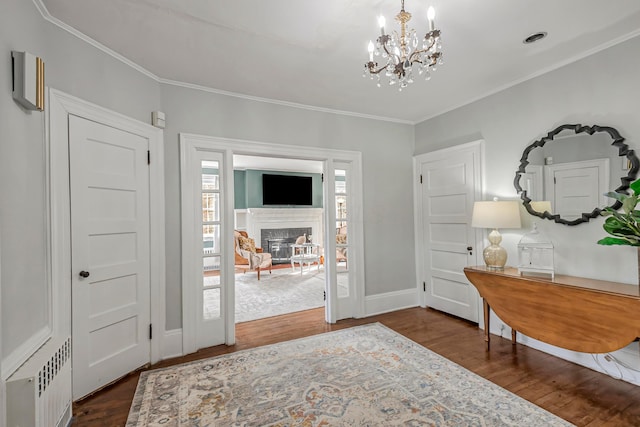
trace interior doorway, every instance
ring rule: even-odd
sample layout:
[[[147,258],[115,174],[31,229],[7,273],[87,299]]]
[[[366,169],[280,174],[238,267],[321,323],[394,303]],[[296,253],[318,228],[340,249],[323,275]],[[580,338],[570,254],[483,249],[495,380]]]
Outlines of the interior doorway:
[[[322,161],[265,156],[233,155],[234,185],[235,319],[237,323],[301,311],[325,306],[326,291],[324,246],[325,202],[322,188],[324,172]],[[250,269],[248,257],[253,256],[253,246],[260,253],[266,254],[271,259],[268,273],[264,268],[259,279],[256,271]],[[236,232],[249,240],[247,250],[238,241]]]
[[[332,323],[340,319],[364,316],[364,260],[362,214],[362,177],[361,152],[260,143],[196,135],[180,134],[181,157],[183,310],[183,350],[185,354],[215,343],[233,344],[235,340],[236,309],[235,304],[237,291],[235,269],[236,224],[244,223],[247,237],[253,237],[253,247],[258,240],[263,245],[262,229],[269,229],[283,210],[303,211],[280,206],[249,208],[244,212],[235,212],[235,187],[234,156],[242,156],[286,160],[292,163],[310,161],[322,166],[319,188],[315,197],[319,197],[322,208],[310,207],[304,211],[318,209],[324,212],[312,225],[311,242],[305,237],[305,244],[318,247],[294,261],[290,273],[304,274],[305,270],[317,271],[324,275],[325,321]],[[274,275],[273,255],[267,257],[255,250],[255,258],[251,255],[247,275],[260,275],[261,282]],[[219,302],[219,310],[205,313],[203,291],[211,288]],[[220,217],[208,218],[204,211],[203,193],[217,192],[212,201]],[[203,275],[204,259],[213,258],[218,262],[206,266],[219,271],[215,284],[206,282]],[[215,249],[206,248],[205,226],[218,225],[213,238]],[[206,174],[218,176],[216,190],[205,190]],[[338,284],[339,270],[342,264],[348,281],[343,292]],[[216,167],[204,173],[202,162],[210,158],[219,159]],[[338,242],[339,225],[348,223],[353,225],[346,228],[342,241]],[[208,331],[208,325],[224,324],[224,331]],[[338,247],[348,252],[348,263],[338,256]],[[198,337],[205,337],[212,343],[203,343]],[[350,209],[346,208],[347,195]]]

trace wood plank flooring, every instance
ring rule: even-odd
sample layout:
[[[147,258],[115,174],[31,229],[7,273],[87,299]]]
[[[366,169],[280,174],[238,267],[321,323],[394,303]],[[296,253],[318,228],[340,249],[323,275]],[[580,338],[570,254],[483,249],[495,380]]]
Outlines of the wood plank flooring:
[[[348,319],[331,326],[325,323],[323,308],[238,324],[236,330],[237,343],[233,346],[220,346],[204,349],[194,354],[161,362],[151,367],[157,368],[269,344],[373,322],[379,322],[418,343],[578,426],[640,426],[640,387],[616,379],[519,344],[513,349],[510,340],[492,336],[491,352],[485,351],[482,331],[474,324],[431,309],[413,308],[362,319]],[[74,426],[111,427],[125,424],[140,373],[134,373],[92,396],[74,404]]]

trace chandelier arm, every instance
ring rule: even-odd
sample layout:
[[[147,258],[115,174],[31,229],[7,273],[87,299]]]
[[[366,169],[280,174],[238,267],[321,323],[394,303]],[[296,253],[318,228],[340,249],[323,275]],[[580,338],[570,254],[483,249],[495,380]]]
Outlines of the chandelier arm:
[[[415,58],[417,57],[421,54],[430,51],[437,42],[438,41],[434,38],[428,47],[422,49],[416,50],[410,55],[409,59],[410,63],[418,62],[421,63],[423,62],[416,59]],[[439,56],[440,54],[439,52],[435,52],[436,56]],[[430,57],[433,55],[427,55]]]
[[[388,67],[388,64],[385,65],[376,70],[374,65],[378,65],[371,62],[369,62],[368,65],[368,69],[370,74],[378,74],[384,70]]]
[[[378,40],[379,45],[381,45],[385,52],[389,57],[394,57],[398,58],[398,57],[395,53],[391,53],[387,47],[387,43],[391,40],[391,36],[387,35],[383,35],[379,37],[378,36],[377,42]],[[394,33],[396,33],[396,37],[397,39],[397,34],[394,30]]]

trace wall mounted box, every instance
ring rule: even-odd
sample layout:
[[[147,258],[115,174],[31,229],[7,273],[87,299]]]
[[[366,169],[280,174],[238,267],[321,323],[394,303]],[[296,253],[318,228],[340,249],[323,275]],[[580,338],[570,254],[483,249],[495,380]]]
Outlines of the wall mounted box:
[[[164,129],[166,124],[166,117],[164,112],[158,111],[153,111],[152,114],[152,125],[161,129]]]
[[[44,63],[42,59],[26,52],[12,51],[13,90],[12,88],[13,98],[26,109],[44,111]]]

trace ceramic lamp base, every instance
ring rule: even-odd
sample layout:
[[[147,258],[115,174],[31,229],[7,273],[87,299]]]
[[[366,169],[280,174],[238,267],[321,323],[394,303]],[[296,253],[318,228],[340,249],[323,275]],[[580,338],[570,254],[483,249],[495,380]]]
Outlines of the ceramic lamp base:
[[[502,239],[500,233],[495,229],[489,234],[488,238],[491,244],[483,250],[483,257],[488,269],[495,270],[503,270],[507,260],[507,251],[499,245]]]

